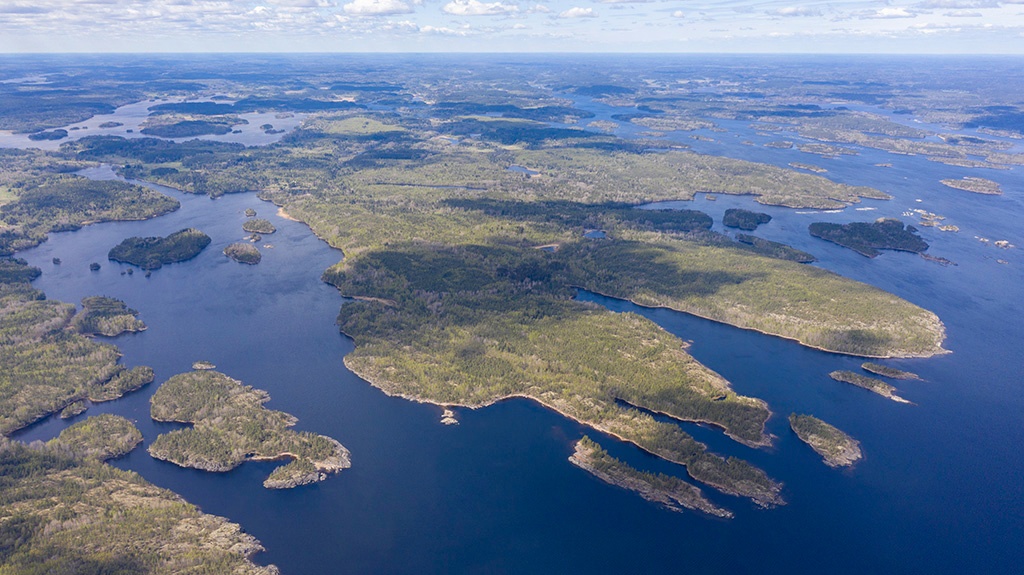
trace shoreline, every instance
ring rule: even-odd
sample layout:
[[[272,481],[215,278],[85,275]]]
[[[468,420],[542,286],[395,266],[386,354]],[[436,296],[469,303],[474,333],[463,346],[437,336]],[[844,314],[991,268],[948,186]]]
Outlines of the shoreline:
[[[579,290],[585,291],[609,298],[628,302],[646,309],[666,309],[700,318],[706,320],[729,326],[795,342],[805,347],[816,350],[835,354],[873,359],[905,359],[926,358],[953,353],[952,351],[940,347],[941,351],[926,355],[921,354],[903,355],[865,355],[829,349],[802,342],[798,338],[764,331],[753,327],[745,327],[730,323],[689,311],[663,305],[651,305],[639,303],[631,299],[604,293],[578,285],[569,285],[569,287]],[[939,319],[942,330],[943,342],[945,338],[945,325]]]
[[[475,404],[460,402],[442,402],[392,391],[383,387],[370,378],[352,367],[347,354],[343,360],[344,365],[353,373],[388,396],[399,398],[417,403],[432,405],[440,407],[461,407],[475,410],[488,407],[504,401],[518,398],[532,401],[562,416],[569,420],[615,438],[621,442],[630,444],[659,459],[666,461],[688,468],[687,463],[659,455],[632,440],[628,439],[604,426],[582,420],[545,401],[524,393],[517,393],[505,395],[488,402]],[[725,494],[748,498],[763,509],[785,504],[784,500],[776,493],[773,498],[764,498],[741,492],[724,485],[714,482],[694,479],[699,482],[710,486]],[[706,445],[694,439],[695,441],[707,449]],[[346,337],[352,337],[342,332]]]

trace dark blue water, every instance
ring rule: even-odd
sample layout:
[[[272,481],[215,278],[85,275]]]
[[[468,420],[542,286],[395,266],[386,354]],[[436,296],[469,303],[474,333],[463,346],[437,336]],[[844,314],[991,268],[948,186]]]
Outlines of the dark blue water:
[[[140,311],[150,330],[116,339],[126,364],[154,366],[158,381],[124,399],[91,407],[85,416],[108,411],[135,418],[148,443],[169,427],[148,419],[148,398],[160,383],[200,358],[214,362],[221,371],[271,393],[270,407],[296,414],[299,427],[336,437],[352,451],[353,467],[320,484],[287,491],[265,490],[260,484],[274,464],[246,464],[226,475],[199,472],[156,461],[141,448],[115,463],[239,523],[269,548],[257,560],[278,564],[285,573],[518,573],[522,572],[867,573],[1013,573],[1024,561],[1024,454],[1024,399],[1019,348],[1024,338],[1020,249],[1002,250],[976,241],[974,234],[1024,244],[1018,219],[1024,212],[1020,171],[970,171],[880,152],[831,160],[809,159],[798,151],[747,147],[738,142],[756,137],[733,125],[729,134],[715,134],[727,154],[783,164],[801,160],[828,166],[830,178],[890,191],[897,199],[862,203],[875,211],[814,214],[764,207],[775,218],[756,233],[817,254],[820,265],[898,294],[938,313],[948,325],[950,356],[885,362],[923,375],[925,382],[899,382],[900,394],[916,404],[901,405],[826,377],[833,369],[855,369],[861,361],[665,310],[650,310],[591,294],[579,295],[618,311],[640,312],[691,343],[692,355],[730,380],[738,392],[766,399],[775,413],[767,429],[778,437],[772,449],[754,450],[734,443],[717,431],[693,425],[683,426],[718,453],[746,458],[785,484],[786,507],[760,511],[744,500],[705,490],[712,499],[737,513],[733,521],[710,520],[694,513],[672,513],[592,478],[566,461],[583,428],[526,400],[513,400],[481,410],[458,410],[459,426],[439,425],[440,408],[387,397],[345,369],[341,359],[353,348],[332,323],[343,298],[318,279],[322,271],[342,258],[301,224],[275,216],[275,208],[245,193],[212,200],[160,188],[183,202],[180,211],[151,221],[101,224],[51,236],[48,242],[21,255],[45,271],[35,284],[52,298],[76,302],[85,295],[114,295]],[[886,253],[873,261],[805,234],[809,222],[867,220],[916,207],[946,215],[963,230],[958,234],[922,229],[933,253],[959,263],[945,268],[907,253]],[[121,265],[106,261],[106,252],[128,235],[164,235],[190,225],[205,231],[214,241],[198,258],[144,275],[121,276]],[[866,456],[853,470],[833,471],[790,433],[784,417],[793,411],[814,413],[860,439]],[[264,261],[255,267],[236,264],[219,253],[223,247],[246,236],[240,227],[250,206],[280,230],[260,241]],[[979,196],[942,187],[937,180],[971,173],[1003,182],[1004,197]],[[592,432],[614,454],[642,468],[684,475],[684,470]],[[726,207],[760,208],[750,199],[719,195],[717,203],[699,199],[682,206],[705,210],[719,222]],[[16,435],[23,440],[52,437],[68,423],[53,417]],[[92,260],[104,264],[98,273],[87,270]],[[894,162],[893,169],[870,166],[879,161]]]

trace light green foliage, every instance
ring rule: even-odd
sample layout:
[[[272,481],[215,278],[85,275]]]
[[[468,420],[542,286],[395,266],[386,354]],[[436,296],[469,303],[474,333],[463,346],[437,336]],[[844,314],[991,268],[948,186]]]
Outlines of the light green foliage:
[[[228,471],[248,459],[273,459],[288,457],[306,462],[321,471],[333,472],[349,466],[347,450],[330,438],[307,432],[297,432],[289,429],[297,420],[289,414],[264,408],[262,404],[270,399],[267,393],[242,384],[219,372],[204,370],[176,375],[162,385],[151,399],[151,415],[155,420],[193,423],[194,427],[161,434],[148,449],[154,457],[183,466],[212,471]],[[277,482],[290,473],[304,472],[308,466],[299,465],[280,472],[272,477]],[[290,487],[305,482],[300,481],[291,485],[265,484],[269,487]]]
[[[95,403],[117,399],[130,392],[138,389],[154,380],[155,376],[153,369],[147,366],[140,366],[120,371],[108,381],[90,390],[88,396],[89,400]]]
[[[146,573],[152,575],[190,574],[199,575],[275,575],[277,568],[255,566],[247,557],[263,549],[256,540],[223,518],[206,515],[171,492],[152,485],[133,472],[122,471],[93,459],[83,459],[66,455],[67,443],[91,446],[100,433],[111,428],[131,436],[128,421],[96,423],[94,418],[68,429],[58,444],[34,449],[0,438],[0,573],[7,575],[40,575],[81,573],[123,575]]]
[[[60,302],[42,299],[43,295],[26,284],[0,284],[0,365],[5,366],[0,372],[0,433],[9,433],[47,415],[61,410],[73,402],[84,399],[124,368],[116,364],[119,354],[115,347],[90,340],[69,327],[75,306]]]
[[[72,327],[80,333],[87,335],[97,334],[112,337],[128,332],[137,332],[146,329],[146,325],[142,321],[137,319],[138,311],[127,307],[124,301],[113,298],[98,296],[93,296],[82,299],[83,309],[72,319]]]
[[[135,448],[143,439],[142,435],[132,422],[123,417],[109,414],[101,414],[77,423],[63,430],[58,437],[47,443],[52,447],[58,447],[77,456],[105,460],[125,455]]]
[[[648,234],[638,234],[621,241],[572,243],[559,250],[569,267],[569,281],[596,292],[626,298],[642,305],[673,308],[725,323],[794,339],[810,346],[843,353],[867,356],[928,356],[943,352],[944,327],[935,315],[886,292],[818,268],[758,256],[742,251]]]
[[[8,255],[18,250],[34,246],[42,242],[50,232],[74,230],[86,224],[106,221],[147,219],[173,211],[179,207],[177,200],[145,188],[116,181],[96,181],[73,175],[60,175],[25,181],[17,191],[18,199],[0,207],[0,255]]]

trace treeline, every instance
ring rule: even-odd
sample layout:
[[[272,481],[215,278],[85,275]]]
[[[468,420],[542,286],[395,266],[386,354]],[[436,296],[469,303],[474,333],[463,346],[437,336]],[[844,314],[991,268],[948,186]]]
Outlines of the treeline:
[[[180,206],[177,200],[145,188],[116,181],[96,181],[73,175],[58,175],[19,183],[12,191],[18,196],[15,201],[0,206],[0,221],[4,228],[0,233],[0,255],[9,255],[16,251],[37,245],[45,240],[48,233],[75,230],[88,223],[109,221],[146,219],[174,211]]]

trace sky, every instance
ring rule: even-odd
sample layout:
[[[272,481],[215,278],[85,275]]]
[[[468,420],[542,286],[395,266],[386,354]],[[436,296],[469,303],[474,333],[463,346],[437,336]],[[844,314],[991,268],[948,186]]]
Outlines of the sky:
[[[51,52],[724,52],[757,53],[956,53],[1024,54],[1024,0],[817,0],[798,2],[784,0],[39,0],[0,0],[0,53]]]

